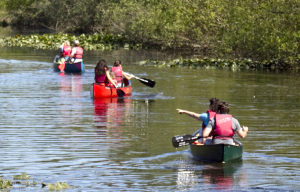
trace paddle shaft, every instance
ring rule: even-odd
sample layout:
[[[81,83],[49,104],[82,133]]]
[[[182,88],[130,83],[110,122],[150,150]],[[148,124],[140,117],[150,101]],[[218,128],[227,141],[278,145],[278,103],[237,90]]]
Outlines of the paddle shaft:
[[[131,74],[131,75],[132,77],[139,80],[140,82],[152,88],[155,86],[155,81],[149,80],[151,79],[141,78],[137,77]],[[130,75],[130,74],[126,73],[124,74],[129,75]]]

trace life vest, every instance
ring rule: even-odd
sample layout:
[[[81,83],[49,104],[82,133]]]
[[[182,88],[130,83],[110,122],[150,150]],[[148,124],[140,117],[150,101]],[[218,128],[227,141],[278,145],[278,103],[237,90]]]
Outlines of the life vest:
[[[76,52],[73,56],[73,58],[78,59],[82,59],[83,51],[84,50],[80,47],[74,47],[76,48]]]
[[[105,85],[105,86],[109,84],[109,82],[107,78],[106,74],[102,75],[95,75],[95,82],[101,85]]]
[[[114,86],[110,81],[108,85],[109,86],[111,87],[114,88]],[[113,82],[117,85],[117,82],[114,78]]]
[[[216,112],[210,111],[212,110],[207,110],[208,116],[209,121],[212,117],[213,118],[216,114]],[[204,121],[202,124],[202,130],[204,130],[206,126],[204,125]]]
[[[216,128],[212,130],[211,134],[214,138],[223,139],[232,139],[232,138],[234,135],[234,133],[232,125],[232,115],[216,114],[215,116],[215,120]],[[223,136],[225,137],[222,137]]]
[[[122,66],[114,67],[114,65],[111,69],[112,71],[115,75],[116,79],[118,83],[122,83],[123,76],[122,75]]]
[[[66,57],[65,56],[69,57],[72,51],[72,47],[70,46],[68,46],[64,45],[63,48],[63,52],[61,54],[62,57]]]

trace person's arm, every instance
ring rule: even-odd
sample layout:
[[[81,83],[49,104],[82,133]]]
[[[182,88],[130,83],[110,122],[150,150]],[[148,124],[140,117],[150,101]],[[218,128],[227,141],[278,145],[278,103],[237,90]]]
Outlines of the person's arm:
[[[212,121],[210,120],[208,124],[204,130],[203,129],[202,138],[203,136],[202,140],[202,144],[204,144],[207,138],[208,137],[209,137],[212,130]]]
[[[66,62],[70,61],[72,59],[76,52],[76,48],[74,47],[73,46],[71,54],[67,61]]]
[[[249,128],[245,126],[241,127],[237,119],[233,118],[232,117],[233,121],[233,128],[235,132],[240,138],[245,138],[247,135],[248,129]]]
[[[59,49],[61,52],[62,53],[63,52],[64,42],[59,48]]]
[[[200,121],[201,121],[200,116],[201,115],[190,111],[179,109],[175,109],[177,110],[179,114],[187,114],[187,115],[196,119]]]
[[[129,77],[126,73],[125,74],[122,70],[122,74],[126,79],[130,80],[132,78],[132,74],[131,73]]]
[[[117,86],[114,82],[110,75],[110,73],[107,69],[106,74],[106,76],[109,81],[109,82],[113,84],[116,89],[117,87]]]
[[[239,131],[237,131],[238,136],[242,138],[245,138],[247,135],[249,129],[247,128],[249,127],[243,126],[243,128]]]

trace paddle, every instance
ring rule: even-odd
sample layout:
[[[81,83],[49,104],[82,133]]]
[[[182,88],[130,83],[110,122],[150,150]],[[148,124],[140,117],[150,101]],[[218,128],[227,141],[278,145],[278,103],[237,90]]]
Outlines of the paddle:
[[[203,137],[201,136],[185,135],[181,135],[183,136],[174,136],[172,139],[172,143],[175,148],[185,146],[191,144],[195,141]]]
[[[155,81],[145,78],[135,77],[137,76],[132,75],[133,78],[137,79],[142,83],[147,86],[151,87],[152,89],[155,85]],[[127,73],[126,73],[126,75],[131,75]]]
[[[117,88],[117,93],[118,97],[124,97],[125,96],[125,92],[122,90]]]

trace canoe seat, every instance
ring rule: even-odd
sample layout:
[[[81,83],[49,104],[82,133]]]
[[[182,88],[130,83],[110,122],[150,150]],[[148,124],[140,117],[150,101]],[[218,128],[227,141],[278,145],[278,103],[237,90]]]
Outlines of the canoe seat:
[[[123,87],[125,87],[130,85],[130,81],[128,79],[124,78],[123,77],[122,86]]]

